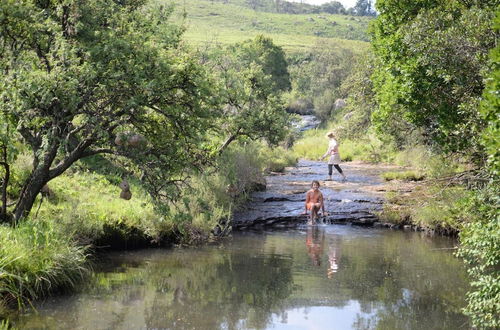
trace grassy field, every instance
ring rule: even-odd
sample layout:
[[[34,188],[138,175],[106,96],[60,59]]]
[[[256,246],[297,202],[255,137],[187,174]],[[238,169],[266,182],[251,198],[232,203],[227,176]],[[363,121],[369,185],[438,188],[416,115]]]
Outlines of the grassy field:
[[[284,14],[256,11],[235,3],[225,3],[202,0],[174,0],[170,2],[163,0],[156,0],[157,4],[173,3],[175,7],[173,18],[174,22],[185,24],[187,29],[184,35],[185,40],[196,45],[207,43],[218,43],[225,44],[239,42],[253,37],[259,34],[263,34],[272,38],[276,44],[280,45],[288,52],[302,51],[320,43],[334,43],[344,48],[349,48],[356,52],[362,51],[368,47],[368,36],[366,31],[370,18],[364,17],[353,17],[344,15],[318,14],[300,15]]]

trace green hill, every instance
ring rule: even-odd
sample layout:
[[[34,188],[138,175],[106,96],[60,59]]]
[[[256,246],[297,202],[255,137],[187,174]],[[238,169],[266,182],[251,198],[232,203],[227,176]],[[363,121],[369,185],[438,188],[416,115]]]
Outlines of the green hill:
[[[251,38],[259,34],[264,34],[270,36],[274,42],[290,52],[305,50],[315,45],[323,43],[334,43],[343,48],[349,48],[356,52],[366,48],[368,44],[367,28],[370,17],[355,17],[344,15],[334,15],[325,13],[317,14],[288,14],[257,11],[247,7],[243,0],[233,0],[228,3],[206,0],[174,0],[167,3],[173,3],[175,7],[173,18],[175,22],[182,23],[186,26],[185,39],[197,45],[208,42],[225,44],[237,42]],[[157,0],[158,3],[165,3],[165,0]]]

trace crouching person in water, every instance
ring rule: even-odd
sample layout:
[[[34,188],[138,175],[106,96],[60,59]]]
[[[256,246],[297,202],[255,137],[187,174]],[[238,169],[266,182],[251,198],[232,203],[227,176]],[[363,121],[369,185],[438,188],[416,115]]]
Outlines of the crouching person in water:
[[[318,218],[318,213],[321,208],[321,210],[323,215],[327,215],[324,209],[323,194],[319,189],[320,185],[318,181],[314,180],[311,185],[312,188],[306,193],[305,210],[303,214],[307,214],[308,209],[311,212],[309,216],[308,224],[313,226],[316,222],[316,218]]]

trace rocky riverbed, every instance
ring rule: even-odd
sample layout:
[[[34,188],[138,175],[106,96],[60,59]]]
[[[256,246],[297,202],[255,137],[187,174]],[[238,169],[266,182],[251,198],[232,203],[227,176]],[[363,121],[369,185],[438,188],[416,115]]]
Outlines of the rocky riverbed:
[[[321,185],[320,189],[323,193],[325,202],[325,209],[329,216],[321,217],[324,223],[350,223],[354,225],[372,226],[378,223],[377,212],[381,210],[386,189],[381,174],[386,171],[394,170],[395,166],[352,162],[341,165],[348,179],[343,183],[339,174],[334,172],[333,181],[325,181],[327,174],[327,166],[324,162],[300,160],[296,167],[288,167],[284,173],[273,173],[266,177],[267,190],[253,193],[247,205],[234,214],[233,221],[233,229],[237,230],[276,227],[292,227],[306,223],[307,217],[301,214],[304,210],[305,195],[313,180],[318,180]]]

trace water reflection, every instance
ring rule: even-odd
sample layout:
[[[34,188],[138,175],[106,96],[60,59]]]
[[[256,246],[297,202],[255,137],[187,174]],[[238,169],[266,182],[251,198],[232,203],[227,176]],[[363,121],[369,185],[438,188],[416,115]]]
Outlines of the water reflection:
[[[336,245],[336,241],[332,238],[331,242],[329,242],[328,247],[329,249],[328,254],[328,258],[329,266],[327,272],[327,276],[329,279],[333,278],[333,275],[337,272],[339,267],[338,262],[339,257],[340,259],[340,250],[338,246]]]
[[[316,226],[297,231],[238,235],[221,245],[190,249],[150,250],[110,254],[89,285],[83,288],[79,294],[53,298],[37,306],[39,314],[29,313],[20,316],[14,325],[24,329],[129,329],[134,328],[197,329],[350,329],[446,329],[467,328],[467,321],[460,313],[467,287],[465,273],[461,263],[446,250],[439,249],[453,244],[451,240],[421,237],[417,234],[352,228],[345,226]]]
[[[323,256],[325,236],[324,230],[320,230],[318,226],[307,226],[306,244],[308,252],[314,266],[321,266],[321,259]]]

